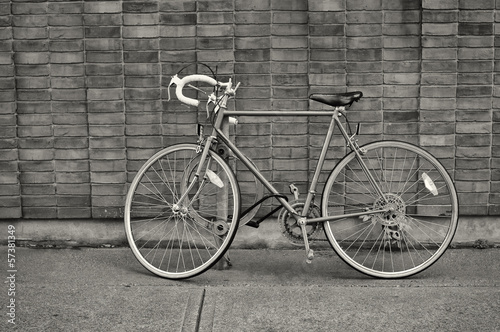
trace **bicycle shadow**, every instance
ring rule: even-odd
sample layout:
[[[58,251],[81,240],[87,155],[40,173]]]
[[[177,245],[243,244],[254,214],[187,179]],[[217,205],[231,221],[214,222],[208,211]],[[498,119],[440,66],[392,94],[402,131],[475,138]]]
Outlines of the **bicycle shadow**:
[[[139,279],[147,278],[147,282],[151,282],[167,286],[171,285],[195,287],[202,286],[314,286],[353,286],[368,287],[372,286],[393,287],[406,287],[434,279],[439,279],[442,273],[440,269],[429,269],[414,276],[402,279],[378,279],[363,274],[353,269],[339,258],[334,252],[326,251],[318,251],[312,263],[306,263],[304,250],[242,249],[230,250],[228,254],[232,265],[222,267],[220,263],[216,263],[213,267],[203,273],[188,279],[172,280],[159,277],[149,272],[137,262],[131,262],[123,267],[127,274],[135,274]]]

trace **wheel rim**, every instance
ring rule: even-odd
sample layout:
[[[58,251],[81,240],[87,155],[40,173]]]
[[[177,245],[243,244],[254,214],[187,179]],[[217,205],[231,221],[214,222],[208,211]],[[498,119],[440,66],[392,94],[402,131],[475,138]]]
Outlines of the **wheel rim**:
[[[323,215],[331,215],[385,209],[386,212],[355,218],[344,219],[325,223],[325,232],[334,249],[344,261],[361,272],[373,276],[385,278],[394,278],[405,277],[422,271],[434,263],[444,252],[451,241],[456,229],[458,214],[458,203],[456,193],[452,182],[442,165],[428,153],[413,145],[400,142],[378,142],[367,145],[363,159],[385,195],[385,199],[374,192],[353,153],[349,155],[336,166],[325,186],[322,209]]]
[[[194,178],[185,172],[191,173],[193,161],[199,158],[194,145],[183,145],[163,150],[151,158],[139,171],[130,188],[125,207],[125,225],[128,241],[133,252],[142,265],[159,276],[176,279],[191,277],[201,273],[215,264],[228,248],[237,229],[239,208],[239,191],[234,176],[222,159],[214,154],[209,155],[210,169],[225,185],[221,188],[207,179],[201,179],[193,187],[185,184]],[[182,196],[186,196],[183,201],[178,201]]]

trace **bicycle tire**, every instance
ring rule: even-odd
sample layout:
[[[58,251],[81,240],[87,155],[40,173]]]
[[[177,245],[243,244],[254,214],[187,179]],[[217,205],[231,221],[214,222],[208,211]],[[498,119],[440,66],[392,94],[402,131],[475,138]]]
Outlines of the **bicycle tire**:
[[[458,198],[452,179],[441,163],[429,153],[417,146],[405,142],[393,141],[380,141],[367,144],[361,148],[364,152],[361,157],[386,198],[385,200],[374,190],[356,157],[355,152],[351,152],[341,160],[331,172],[326,182],[322,198],[322,215],[327,216],[391,208],[388,212],[324,222],[324,229],[326,237],[337,254],[350,266],[367,275],[380,278],[404,278],[418,273],[428,268],[442,256],[453,239],[458,223]]]
[[[149,271],[161,277],[172,279],[183,279],[196,276],[212,267],[225,253],[231,244],[237,231],[240,205],[240,193],[237,181],[229,165],[213,151],[209,151],[205,163],[212,173],[204,176],[200,173],[200,179],[189,186],[195,174],[186,174],[190,164],[202,155],[197,152],[198,145],[192,144],[178,144],[161,150],[149,159],[140,169],[131,184],[126,198],[124,219],[127,239],[131,249],[138,261]],[[185,194],[186,199],[179,203],[179,199]]]

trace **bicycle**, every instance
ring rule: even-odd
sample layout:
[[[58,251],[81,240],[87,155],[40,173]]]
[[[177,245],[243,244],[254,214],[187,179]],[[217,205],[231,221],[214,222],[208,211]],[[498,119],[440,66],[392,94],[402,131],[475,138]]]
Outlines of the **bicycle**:
[[[124,219],[127,239],[136,258],[149,271],[161,277],[172,279],[181,279],[193,277],[209,269],[225,255],[238,229],[240,220],[255,228],[264,219],[280,209],[278,220],[290,240],[304,247],[308,264],[314,258],[314,252],[310,246],[310,239],[322,228],[329,243],[342,260],[361,273],[378,278],[404,278],[425,270],[441,257],[451,242],[458,224],[458,198],[452,179],[439,161],[420,147],[401,141],[378,141],[358,146],[359,123],[354,135],[347,120],[347,108],[362,98],[362,93],[358,91],[338,94],[312,94],[309,99],[330,106],[324,111],[245,111],[227,110],[227,100],[234,98],[239,85],[233,86],[231,79],[223,83],[207,75],[193,74],[180,79],[177,74],[172,77],[169,88],[174,84],[177,99],[187,105],[198,107],[201,101],[183,95],[185,85],[204,92],[190,83],[202,83],[214,88],[207,101],[207,116],[212,125],[211,133],[205,136],[203,126],[198,125],[198,143],[177,144],[163,149],[151,157],[140,169],[131,184],[126,198]],[[238,116],[330,116],[330,123],[305,200],[291,202],[266,179],[251,160],[244,155],[222,130],[223,123]],[[240,188],[233,171],[227,161],[227,153],[243,163],[270,194],[257,200],[248,210],[241,212]],[[340,160],[330,173],[323,188],[320,206],[315,202],[317,185],[335,127],[338,127],[350,151]],[[276,199],[280,205],[259,221],[251,220],[263,201],[270,198]],[[291,189],[297,199],[296,190],[292,183]]]

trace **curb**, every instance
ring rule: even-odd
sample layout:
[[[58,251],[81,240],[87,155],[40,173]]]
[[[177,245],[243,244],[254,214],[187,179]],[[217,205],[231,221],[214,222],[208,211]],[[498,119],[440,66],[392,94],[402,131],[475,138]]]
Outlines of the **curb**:
[[[82,219],[60,220],[42,220],[18,219],[16,220],[3,220],[4,225],[14,225],[16,229],[16,240],[18,245],[36,247],[107,247],[128,246],[122,219]],[[500,224],[495,217],[462,216],[459,220],[459,225],[451,246],[456,248],[465,247],[500,247]],[[277,220],[271,218],[262,223],[258,229],[241,225],[231,247],[237,249],[299,249],[303,246],[292,245],[281,233]],[[321,231],[320,235],[313,246],[331,248]],[[5,245],[7,241],[5,236],[0,240],[0,244]]]

